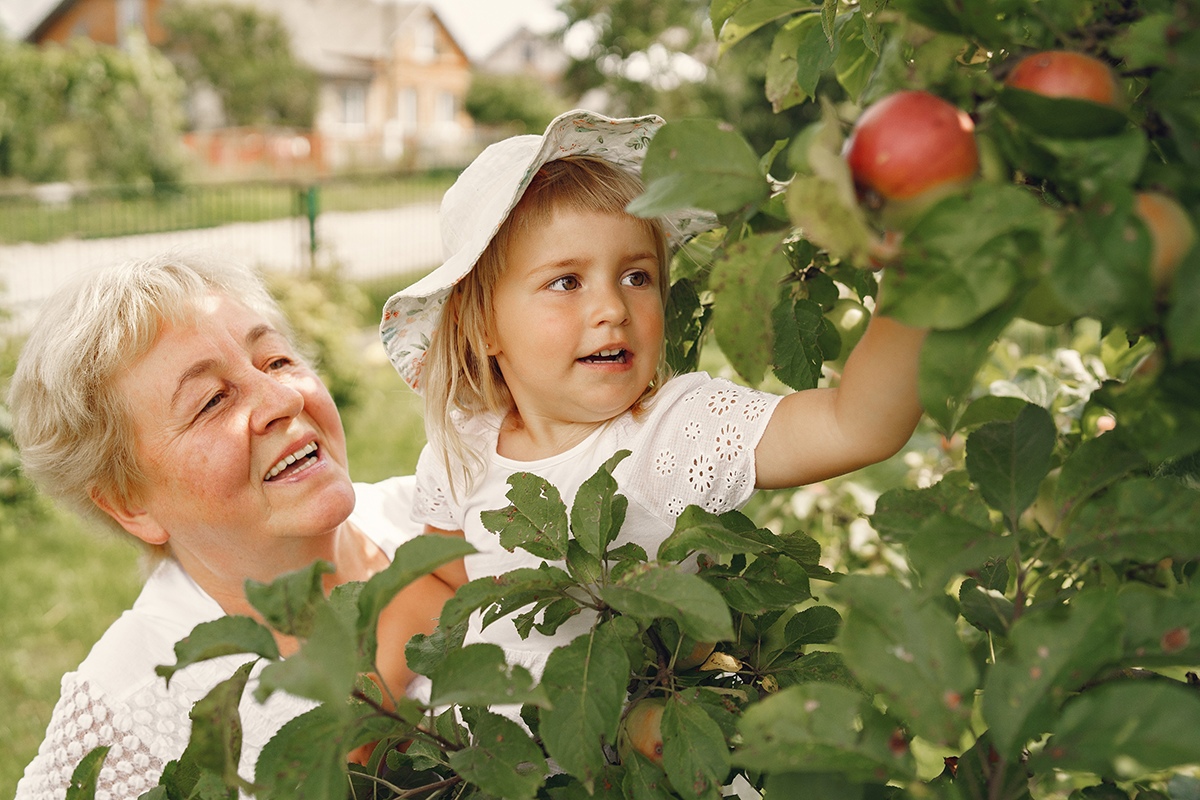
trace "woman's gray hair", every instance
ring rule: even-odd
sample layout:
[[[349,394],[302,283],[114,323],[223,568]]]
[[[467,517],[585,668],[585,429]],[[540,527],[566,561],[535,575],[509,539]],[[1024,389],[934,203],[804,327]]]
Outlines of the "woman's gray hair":
[[[131,410],[115,389],[115,380],[127,366],[151,349],[164,325],[184,322],[196,313],[200,299],[214,292],[230,297],[259,314],[290,339],[290,331],[282,312],[257,274],[228,260],[208,255],[171,251],[143,260],[132,261],[92,271],[55,293],[44,304],[23,347],[12,380],[9,398],[14,436],[25,472],[40,490],[84,516],[120,529],[92,500],[97,495],[130,502],[144,486],[144,476],[137,462]]]

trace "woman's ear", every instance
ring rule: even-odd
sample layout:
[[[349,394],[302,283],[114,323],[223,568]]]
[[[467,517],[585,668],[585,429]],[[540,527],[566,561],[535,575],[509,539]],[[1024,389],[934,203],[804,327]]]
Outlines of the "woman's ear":
[[[171,535],[164,529],[150,513],[136,504],[122,498],[116,498],[94,487],[89,493],[92,500],[101,510],[112,518],[124,529],[132,535],[150,545],[166,545]]]

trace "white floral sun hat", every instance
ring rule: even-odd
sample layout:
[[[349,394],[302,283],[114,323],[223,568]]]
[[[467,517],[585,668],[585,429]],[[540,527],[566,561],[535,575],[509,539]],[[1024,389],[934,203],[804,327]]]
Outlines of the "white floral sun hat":
[[[545,163],[575,154],[601,158],[636,175],[640,173],[647,146],[664,121],[656,115],[616,119],[580,109],[561,114],[549,124],[544,134],[515,136],[488,146],[461,174],[444,196],[439,213],[444,263],[419,280],[390,297],[384,307],[380,330],[385,352],[403,379],[416,391],[421,392],[421,375],[427,348],[451,288],[472,269],[537,172]],[[689,210],[667,214],[662,219],[668,236],[674,245],[717,224],[714,216],[706,211]]]

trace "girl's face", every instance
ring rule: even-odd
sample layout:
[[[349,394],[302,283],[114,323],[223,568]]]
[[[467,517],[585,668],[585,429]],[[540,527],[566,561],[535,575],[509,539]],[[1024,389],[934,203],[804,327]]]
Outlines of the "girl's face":
[[[546,224],[516,232],[509,241],[505,268],[493,291],[493,328],[488,335],[488,354],[495,358],[525,425],[595,423],[610,419],[629,409],[643,394],[655,374],[663,344],[664,315],[660,292],[660,267],[654,235],[647,224],[626,214],[561,209],[554,212]]]

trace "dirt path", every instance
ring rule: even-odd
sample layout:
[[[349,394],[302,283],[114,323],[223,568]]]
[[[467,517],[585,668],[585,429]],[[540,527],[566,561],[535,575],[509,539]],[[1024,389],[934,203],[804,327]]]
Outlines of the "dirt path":
[[[288,219],[257,223],[237,223],[214,228],[89,240],[70,239],[48,244],[24,244],[0,246],[0,280],[3,290],[2,304],[13,316],[3,327],[9,331],[24,331],[44,299],[65,281],[82,271],[134,258],[141,258],[173,247],[219,251],[241,262],[270,270],[297,271],[309,268],[307,220]],[[359,279],[392,276],[405,277],[436,265],[440,255],[436,202],[368,212],[326,212],[318,219],[318,263],[339,263],[347,276]]]

